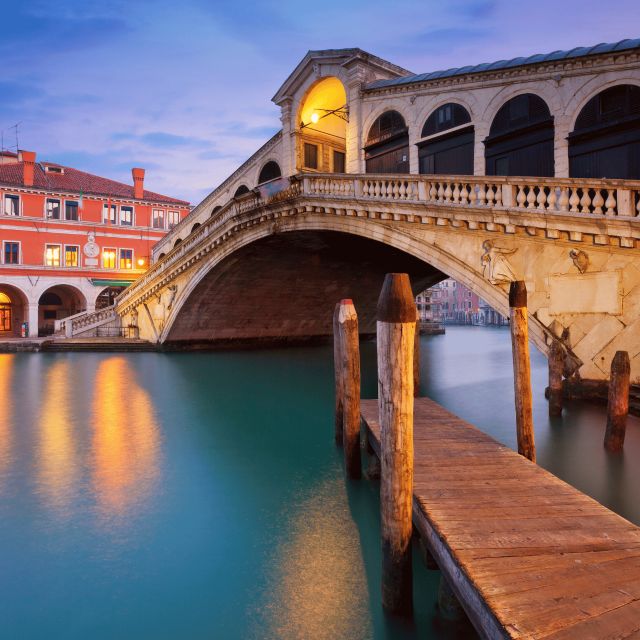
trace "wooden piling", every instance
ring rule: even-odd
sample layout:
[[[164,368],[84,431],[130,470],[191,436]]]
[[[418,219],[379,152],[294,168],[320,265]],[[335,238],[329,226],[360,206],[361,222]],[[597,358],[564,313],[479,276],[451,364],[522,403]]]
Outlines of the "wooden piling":
[[[536,462],[532,409],[532,398],[528,333],[527,306],[527,294],[525,281],[513,281],[510,286],[509,295],[510,317],[510,328],[511,332],[516,416],[516,421],[518,452],[532,461]]]
[[[344,299],[339,303],[338,323],[339,351],[342,374],[343,426],[342,432],[345,466],[348,477],[355,479],[361,478],[360,432],[360,365],[358,319],[352,300]]]
[[[604,441],[604,445],[607,450],[613,452],[620,452],[623,448],[626,430],[626,424],[629,405],[630,371],[630,362],[628,352],[624,351],[617,351],[612,361],[608,398],[607,423]]]
[[[466,615],[458,599],[453,591],[449,582],[442,574],[439,581],[438,597],[438,607],[443,618],[451,622],[459,622],[466,619]]]
[[[342,380],[343,376],[342,361],[340,351],[339,321],[340,303],[337,303],[334,310],[333,319],[334,349],[334,369],[335,391],[335,441],[336,445],[341,446],[343,442],[343,387]]]
[[[416,325],[414,343],[414,356],[413,365],[414,387],[414,397],[418,397],[420,393],[420,342],[419,319],[417,315],[416,320]]]
[[[413,452],[413,412],[414,406],[413,373],[416,321],[416,308],[408,274],[386,274],[378,303],[377,318],[378,403],[381,432],[381,519],[383,564],[382,569],[382,604],[387,611],[399,615],[411,615],[413,608],[411,538],[412,532]]]
[[[549,416],[559,416],[562,414],[563,402],[563,383],[564,357],[564,349],[559,341],[554,339],[551,344],[548,359],[549,381]]]

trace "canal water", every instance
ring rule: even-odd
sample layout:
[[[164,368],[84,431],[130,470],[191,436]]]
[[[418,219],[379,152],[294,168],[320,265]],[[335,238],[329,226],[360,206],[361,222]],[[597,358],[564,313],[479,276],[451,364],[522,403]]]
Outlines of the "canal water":
[[[189,354],[0,354],[0,637],[23,640],[47,638],[100,639],[361,639],[458,638],[461,632],[439,618],[435,605],[438,575],[423,568],[415,553],[416,622],[404,625],[385,618],[379,604],[380,568],[378,486],[368,481],[345,484],[340,453],[333,445],[333,380],[331,347]],[[539,463],[636,523],[640,523],[640,505],[636,494],[640,481],[640,423],[631,418],[624,455],[605,454],[602,445],[604,408],[572,403],[561,420],[549,422],[544,394],[546,359],[532,353],[536,433]],[[445,336],[422,337],[423,392],[508,445],[515,446],[510,345],[507,329],[449,327]],[[363,344],[363,396],[375,396],[375,346]]]

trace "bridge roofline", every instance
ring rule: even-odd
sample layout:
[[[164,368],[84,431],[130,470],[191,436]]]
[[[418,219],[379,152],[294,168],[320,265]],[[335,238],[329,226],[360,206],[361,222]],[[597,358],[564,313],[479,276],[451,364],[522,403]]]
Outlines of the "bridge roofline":
[[[280,87],[272,99],[275,104],[279,104],[292,95],[301,83],[312,71],[314,65],[319,63],[326,64],[336,64],[347,68],[358,61],[366,65],[393,77],[412,76],[412,72],[384,59],[358,48],[344,48],[342,49],[309,50]]]

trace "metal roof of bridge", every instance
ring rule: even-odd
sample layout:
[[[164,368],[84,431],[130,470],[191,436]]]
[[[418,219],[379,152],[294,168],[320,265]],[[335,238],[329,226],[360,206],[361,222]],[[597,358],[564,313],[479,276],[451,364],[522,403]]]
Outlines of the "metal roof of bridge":
[[[559,50],[545,54],[536,54],[526,57],[518,57],[508,60],[501,60],[491,63],[484,63],[421,74],[405,76],[392,79],[374,81],[366,85],[365,89],[375,89],[429,81],[444,78],[469,74],[486,72],[523,66],[602,54],[640,48],[640,38],[626,39],[613,43],[602,43],[589,47],[577,47],[570,50]]]

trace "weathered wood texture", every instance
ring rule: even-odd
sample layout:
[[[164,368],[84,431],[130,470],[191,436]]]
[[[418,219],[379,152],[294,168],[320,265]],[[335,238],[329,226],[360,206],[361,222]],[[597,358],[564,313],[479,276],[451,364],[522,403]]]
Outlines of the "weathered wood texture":
[[[340,301],[338,317],[338,327],[339,355],[340,359],[343,411],[343,423],[342,436],[344,452],[345,467],[347,474],[350,478],[356,479],[361,477],[360,432],[360,361],[358,319],[352,300],[347,299]]]
[[[608,400],[607,423],[604,441],[605,448],[612,452],[620,452],[623,448],[626,431],[626,425],[629,408],[630,373],[630,362],[628,352],[624,351],[617,351],[612,361]]]
[[[465,610],[482,638],[606,639],[640,638],[640,529],[426,398],[415,399],[414,438],[415,456],[413,520]],[[380,432],[377,400],[362,400],[362,414],[373,450],[380,452]]]
[[[378,410],[382,433],[381,476],[380,498],[381,502],[382,568],[382,604],[387,611],[401,615],[408,615],[413,611],[411,538],[412,532],[413,444],[414,360],[416,320],[415,302],[407,274],[387,274],[380,295],[377,318]]]
[[[562,414],[563,402],[563,375],[565,354],[561,343],[557,340],[553,340],[550,347],[548,359],[549,381],[549,416],[559,416]]]
[[[528,332],[527,305],[527,293],[524,281],[511,282],[509,294],[510,320],[512,347],[517,437],[519,453],[534,462],[536,458],[534,436],[532,406],[532,397]]]
[[[343,441],[343,375],[342,360],[340,350],[339,319],[340,307],[340,303],[336,303],[333,316],[334,356],[335,401],[335,441],[337,445],[342,445]]]

